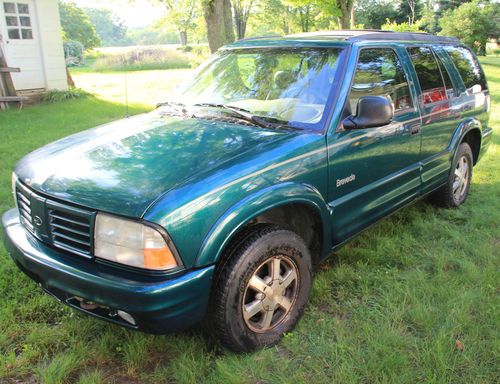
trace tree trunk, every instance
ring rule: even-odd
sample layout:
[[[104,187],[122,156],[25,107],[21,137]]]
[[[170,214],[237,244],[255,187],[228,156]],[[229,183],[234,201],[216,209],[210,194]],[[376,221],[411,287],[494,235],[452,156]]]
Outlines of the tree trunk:
[[[181,44],[182,46],[186,46],[187,44],[187,31],[182,31],[178,32],[180,33],[180,38]]]
[[[236,33],[236,38],[239,40],[244,38],[245,37],[246,29],[246,22],[244,19],[244,15],[239,12],[235,7],[234,10],[234,18]]]
[[[230,0],[205,0],[203,4],[204,16],[206,24],[207,34],[210,49],[212,53],[216,52],[223,45],[233,42],[235,39],[232,22],[231,5]]]
[[[339,7],[341,12],[341,16],[340,17],[339,16],[341,29],[351,29],[353,26],[352,22],[354,21],[353,9],[354,7],[354,1],[352,0],[337,0],[337,3]]]
[[[66,66],[66,70],[67,82],[68,86],[73,87],[75,87],[75,84],[70,72],[68,68]]]

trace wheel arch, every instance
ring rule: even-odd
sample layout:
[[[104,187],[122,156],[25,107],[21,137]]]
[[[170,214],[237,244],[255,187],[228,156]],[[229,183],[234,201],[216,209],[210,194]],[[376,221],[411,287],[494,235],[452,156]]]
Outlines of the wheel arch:
[[[217,262],[221,257],[224,251],[244,228],[252,224],[265,223],[279,224],[286,228],[293,230],[303,237],[305,231],[313,231],[312,236],[319,235],[316,239],[303,239],[307,242],[313,256],[313,262],[319,261],[329,248],[331,229],[329,220],[330,214],[329,208],[318,190],[310,185],[293,183],[284,183],[266,188],[247,197],[234,205],[219,218],[205,238],[195,261],[195,267],[199,267]],[[313,225],[321,227],[312,229],[306,225],[311,222],[306,220],[306,224],[299,219],[313,219]],[[311,249],[311,240],[317,241],[317,249]],[[294,213],[290,215],[290,209],[295,209]],[[288,220],[290,216],[294,218],[293,222]]]
[[[482,135],[482,127],[480,121],[474,118],[471,118],[461,123],[456,129],[451,141],[450,146],[451,151],[454,157],[459,147],[463,142],[467,142],[471,148],[473,155],[473,162],[474,166],[478,161],[481,147]]]

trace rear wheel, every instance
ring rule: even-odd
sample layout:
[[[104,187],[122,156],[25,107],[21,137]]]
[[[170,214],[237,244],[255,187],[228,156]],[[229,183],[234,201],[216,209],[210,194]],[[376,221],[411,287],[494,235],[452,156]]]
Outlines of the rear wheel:
[[[225,256],[226,262],[217,273],[212,294],[212,308],[211,319],[212,329],[216,336],[226,347],[239,352],[250,351],[277,343],[284,334],[293,328],[302,314],[308,300],[311,284],[311,261],[310,254],[303,240],[294,232],[271,225],[261,225],[246,234],[245,239],[232,249],[231,254]]]
[[[438,205],[450,208],[455,208],[464,203],[468,195],[472,178],[473,164],[473,157],[471,149],[468,143],[462,143],[459,147],[453,162],[451,171],[447,183],[433,194],[432,198]]]

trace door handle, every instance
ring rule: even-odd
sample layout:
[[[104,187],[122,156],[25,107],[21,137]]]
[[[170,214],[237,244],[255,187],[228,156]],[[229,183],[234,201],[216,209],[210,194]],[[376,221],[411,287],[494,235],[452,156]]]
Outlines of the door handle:
[[[412,126],[410,130],[410,134],[412,135],[416,135],[416,134],[420,133],[421,129],[420,125],[414,125],[416,126]]]

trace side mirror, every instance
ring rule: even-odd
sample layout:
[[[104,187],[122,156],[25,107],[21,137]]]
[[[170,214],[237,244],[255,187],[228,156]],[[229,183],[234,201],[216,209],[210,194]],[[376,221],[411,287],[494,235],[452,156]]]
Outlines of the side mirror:
[[[391,123],[394,116],[394,107],[392,102],[387,97],[381,96],[364,96],[358,100],[357,107],[357,111],[355,116],[350,116],[343,120],[343,125],[344,129],[357,129],[379,127]]]

